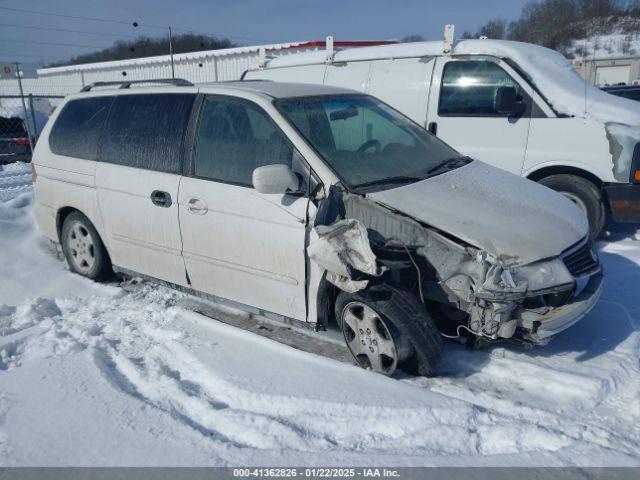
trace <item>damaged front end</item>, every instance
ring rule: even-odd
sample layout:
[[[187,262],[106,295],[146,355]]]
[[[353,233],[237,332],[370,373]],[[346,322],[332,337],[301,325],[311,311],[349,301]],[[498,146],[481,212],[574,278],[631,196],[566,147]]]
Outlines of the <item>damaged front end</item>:
[[[546,343],[548,337],[575,323],[593,306],[600,292],[601,282],[600,265],[589,244],[580,244],[577,259],[573,248],[564,255],[581,268],[579,272],[571,272],[564,256],[520,266],[517,258],[496,256],[363,196],[346,192],[335,186],[330,189],[328,197],[321,202],[315,220],[314,229],[317,236],[308,247],[308,257],[326,271],[326,280],[342,291],[354,292],[376,284],[389,284],[412,292],[425,304],[443,336],[480,338],[486,341],[509,339],[526,344]]]

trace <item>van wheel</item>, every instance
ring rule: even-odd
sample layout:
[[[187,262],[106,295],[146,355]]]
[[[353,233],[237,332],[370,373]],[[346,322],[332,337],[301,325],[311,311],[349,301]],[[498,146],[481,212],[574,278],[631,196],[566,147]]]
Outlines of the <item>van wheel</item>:
[[[356,293],[340,292],[336,301],[336,318],[344,336],[346,344],[354,358],[361,367],[386,375],[391,375],[398,368],[415,375],[433,375],[442,353],[442,340],[434,323],[423,305],[416,296],[408,292],[390,286],[378,285]]]
[[[64,221],[61,233],[62,248],[71,270],[79,274],[95,280],[103,279],[112,274],[111,262],[103,243],[93,225],[82,213],[76,211],[69,214]]]
[[[562,174],[558,175],[554,175],[540,179],[540,183],[564,195],[572,201],[580,208],[584,211],[588,218],[591,238],[594,239],[598,236],[604,226],[606,218],[605,210],[601,193],[598,187],[590,181],[575,175],[569,175]]]

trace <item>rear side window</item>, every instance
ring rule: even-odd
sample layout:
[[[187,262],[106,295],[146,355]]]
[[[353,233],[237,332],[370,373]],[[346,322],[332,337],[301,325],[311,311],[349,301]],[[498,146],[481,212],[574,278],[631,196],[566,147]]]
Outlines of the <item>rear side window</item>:
[[[439,115],[458,116],[509,116],[506,114],[497,112],[495,108],[495,101],[498,88],[504,86],[514,86],[520,96],[526,95],[515,81],[498,65],[489,61],[449,61],[444,68],[439,109]]]
[[[138,95],[123,95],[116,97],[104,130],[100,153],[100,160],[106,162],[127,166],[177,174],[181,172],[181,162],[185,133],[195,95],[191,94],[142,94]]]
[[[197,138],[195,169],[195,176],[243,186],[252,186],[252,174],[254,169],[264,165],[277,164],[292,165],[293,148],[288,140],[266,113],[257,106],[248,102],[219,97],[208,97],[203,108]]]
[[[23,138],[28,136],[23,120],[20,118],[14,117],[8,118],[0,116],[0,138],[14,138],[19,137]]]
[[[113,97],[94,97],[90,98],[73,100],[64,106],[51,130],[49,137],[49,144],[51,151],[55,154],[91,160],[96,160],[100,135],[112,101]]]

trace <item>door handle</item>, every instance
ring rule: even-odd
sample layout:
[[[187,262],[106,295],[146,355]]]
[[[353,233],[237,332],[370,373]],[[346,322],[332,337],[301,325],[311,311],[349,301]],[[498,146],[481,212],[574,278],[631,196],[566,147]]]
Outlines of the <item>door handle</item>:
[[[164,191],[155,190],[151,193],[150,197],[153,204],[160,207],[168,208],[172,205],[172,201],[171,197],[169,193]]]
[[[437,135],[437,122],[430,122],[428,125],[428,131],[434,135],[438,136]]]
[[[203,215],[207,213],[208,209],[206,202],[200,199],[192,197],[187,200],[188,205],[187,210],[191,213],[199,215]]]

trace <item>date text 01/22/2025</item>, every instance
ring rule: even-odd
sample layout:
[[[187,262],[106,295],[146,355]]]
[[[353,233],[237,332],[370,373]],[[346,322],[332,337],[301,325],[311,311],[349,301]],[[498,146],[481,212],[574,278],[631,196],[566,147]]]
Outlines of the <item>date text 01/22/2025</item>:
[[[378,468],[239,468],[233,470],[233,477],[240,478],[244,477],[285,478],[354,478],[358,477],[367,478],[398,478],[400,475],[396,469]]]

